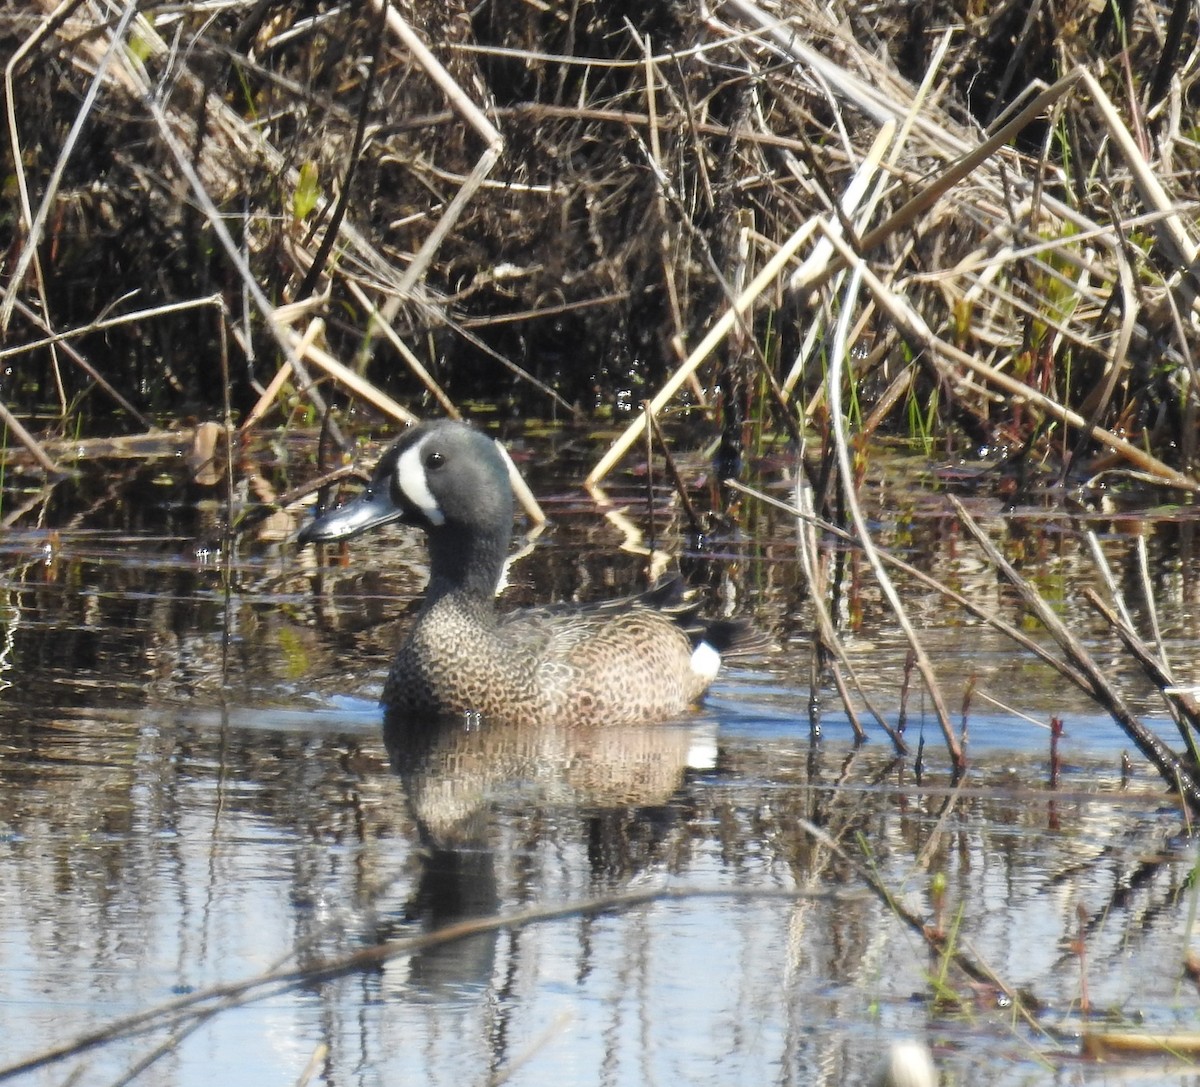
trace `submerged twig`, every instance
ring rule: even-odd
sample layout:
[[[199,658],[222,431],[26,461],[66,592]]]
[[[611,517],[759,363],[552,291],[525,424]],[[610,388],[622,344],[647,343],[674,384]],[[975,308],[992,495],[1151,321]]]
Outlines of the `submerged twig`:
[[[483,933],[517,931],[531,925],[632,909],[662,901],[685,901],[692,898],[775,899],[788,901],[845,898],[833,892],[777,888],[724,887],[718,888],[660,887],[532,908],[450,924],[433,932],[373,945],[306,967],[277,968],[239,981],[217,985],[188,994],[118,1020],[0,1068],[0,1082],[75,1057],[109,1043],[163,1029],[185,1021],[303,987],[318,985],[435,947],[455,943]]]

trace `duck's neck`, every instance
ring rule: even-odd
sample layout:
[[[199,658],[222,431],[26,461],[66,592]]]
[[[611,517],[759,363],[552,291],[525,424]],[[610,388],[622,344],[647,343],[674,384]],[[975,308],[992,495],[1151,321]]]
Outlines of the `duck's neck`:
[[[508,533],[478,534],[467,536],[442,527],[428,531],[430,557],[430,580],[426,592],[426,605],[431,605],[448,595],[466,596],[478,600],[489,612],[494,609],[494,601],[508,548]]]

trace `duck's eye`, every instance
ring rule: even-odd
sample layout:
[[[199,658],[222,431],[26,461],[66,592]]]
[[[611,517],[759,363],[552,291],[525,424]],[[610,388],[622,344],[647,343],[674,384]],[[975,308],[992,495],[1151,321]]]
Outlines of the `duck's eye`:
[[[442,453],[434,451],[426,455],[425,462],[425,466],[427,470],[435,470],[443,465],[445,458]]]

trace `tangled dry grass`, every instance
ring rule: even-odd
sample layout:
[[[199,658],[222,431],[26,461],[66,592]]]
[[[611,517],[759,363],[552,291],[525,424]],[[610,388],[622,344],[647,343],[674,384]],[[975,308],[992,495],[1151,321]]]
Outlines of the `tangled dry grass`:
[[[39,429],[146,425],[151,418],[219,412],[227,394],[240,417],[326,409],[318,376],[388,412],[485,396],[533,413],[630,409],[670,377],[688,400],[719,403],[727,430],[759,410],[785,431],[828,420],[825,344],[838,313],[853,305],[847,385],[867,433],[885,421],[936,440],[1055,453],[1058,463],[1106,444],[1119,465],[1187,489],[1195,450],[1195,138],[1186,122],[1195,85],[1196,34],[1179,13],[1151,6],[819,5],[804,0],[623,3],[150,3],[47,1],[5,4],[9,244],[2,308],[9,427],[35,416]],[[847,298],[848,275],[860,269],[864,293]],[[768,282],[745,288],[780,253]],[[702,339],[724,313],[724,335]]]

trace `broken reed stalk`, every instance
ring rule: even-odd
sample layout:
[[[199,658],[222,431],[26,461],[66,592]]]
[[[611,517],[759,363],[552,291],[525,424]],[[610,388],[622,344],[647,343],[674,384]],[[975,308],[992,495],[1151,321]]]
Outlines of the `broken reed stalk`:
[[[838,320],[829,355],[829,369],[826,382],[834,444],[842,493],[860,544],[892,611],[916,657],[916,662],[930,698],[956,773],[960,775],[966,768],[963,750],[956,736],[932,665],[908,616],[902,600],[877,553],[858,500],[842,402],[844,361],[850,354],[848,339],[850,323],[856,310],[861,271],[859,266],[852,269],[846,293],[842,296]]]
[[[831,229],[844,229],[843,224],[849,224],[872,180],[877,177],[880,163],[889,146],[896,152],[898,145],[893,139],[896,125],[887,121],[876,135],[870,149],[846,188],[839,206],[839,222],[831,225]],[[811,253],[789,279],[788,288],[794,294],[802,298],[810,295],[818,284],[826,280],[831,259],[837,254],[832,244],[822,237],[817,240]],[[790,369],[782,384],[782,395],[785,400],[790,397],[796,385],[808,370],[810,360],[823,344],[824,334],[823,321],[811,321]],[[820,400],[823,385],[816,392],[803,411],[805,418],[811,418]],[[854,225],[865,222],[876,206],[873,200]],[[839,281],[834,278],[834,291],[838,290]]]
[[[291,329],[281,329],[283,342],[289,346],[288,359],[294,372],[300,381],[309,380],[311,390],[311,378],[307,378],[307,369],[300,364],[301,359],[311,362],[352,393],[385,415],[407,425],[411,425],[418,421],[417,416],[332,356]]]
[[[386,8],[387,29],[400,40],[413,59],[446,96],[452,107],[458,111],[484,140],[485,149],[468,178],[446,206],[436,226],[427,237],[403,275],[397,288],[396,299],[404,297],[420,282],[440,245],[503,153],[505,143],[501,133],[454,79],[389,0],[370,0],[374,9]]]
[[[1050,634],[1068,659],[1085,677],[1084,690],[1105,708],[1139,750],[1158,771],[1168,785],[1177,790],[1193,811],[1200,811],[1200,778],[1196,769],[1187,765],[1150,730],[1130,709],[1124,699],[1084,647],[1070,631],[1043,597],[1007,561],[958,499],[951,495],[949,499],[961,522],[990,560],[1018,592],[1025,604]]]

